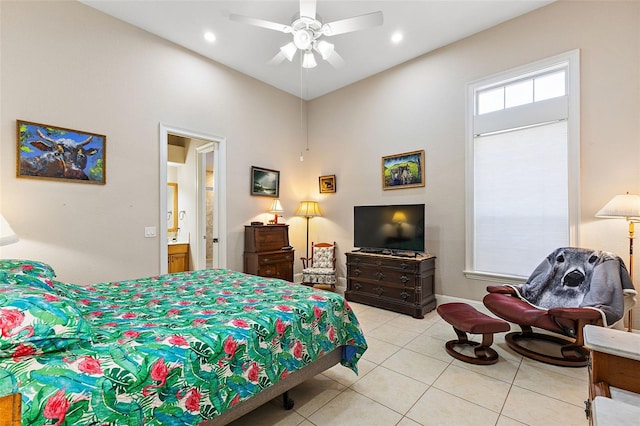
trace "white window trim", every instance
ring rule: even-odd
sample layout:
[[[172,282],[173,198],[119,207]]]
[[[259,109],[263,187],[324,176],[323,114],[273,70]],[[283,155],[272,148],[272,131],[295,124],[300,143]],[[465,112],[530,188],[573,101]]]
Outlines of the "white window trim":
[[[538,61],[487,77],[467,84],[465,132],[466,152],[466,208],[465,217],[466,225],[465,254],[465,268],[463,272],[467,278],[502,283],[525,281],[527,277],[490,274],[473,270],[474,236],[474,166],[473,162],[474,154],[474,132],[474,127],[476,102],[475,95],[477,91],[508,80],[514,80],[535,70],[554,67],[564,63],[568,63],[567,71],[568,115],[568,167],[569,189],[569,237],[571,246],[579,246],[580,196],[579,192],[580,172],[580,53],[578,49]]]

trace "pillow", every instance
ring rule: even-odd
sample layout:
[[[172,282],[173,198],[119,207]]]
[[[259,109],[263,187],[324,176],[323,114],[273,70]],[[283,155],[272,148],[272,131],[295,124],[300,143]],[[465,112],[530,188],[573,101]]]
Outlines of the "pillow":
[[[53,286],[52,278],[55,278],[55,272],[51,266],[42,262],[28,260],[6,259],[0,259],[0,282],[12,284],[24,284],[42,288],[46,290],[51,290]]]
[[[92,333],[90,326],[72,301],[63,296],[34,287],[0,283],[0,358],[12,357],[16,358],[61,350],[67,347],[83,341],[91,341]]]

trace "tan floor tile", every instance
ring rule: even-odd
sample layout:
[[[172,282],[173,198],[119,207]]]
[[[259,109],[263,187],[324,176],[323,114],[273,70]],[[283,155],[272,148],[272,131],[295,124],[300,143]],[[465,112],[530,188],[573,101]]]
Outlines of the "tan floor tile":
[[[453,358],[445,351],[445,341],[431,336],[425,333],[423,333],[404,346],[404,348],[432,357],[436,358],[445,362],[452,362]]]
[[[350,388],[394,410],[403,414],[407,412],[411,407],[424,393],[429,388],[427,384],[420,382],[383,367],[378,367],[354,384]]]
[[[401,315],[386,323],[386,324],[406,330],[421,333],[431,327],[438,319],[434,317],[426,317],[422,319],[417,319],[411,316],[407,315]]]
[[[526,363],[523,363],[519,369],[514,380],[513,384],[520,387],[569,403],[580,406],[588,397],[588,381],[586,377],[582,379],[578,379],[543,368]]]
[[[564,426],[584,426],[588,425],[583,408],[515,386],[513,386],[508,396],[501,414],[531,426],[545,426],[562,424]]]
[[[402,415],[358,393],[348,389],[313,414],[307,419],[315,425],[322,426],[324,425],[375,426],[385,426],[394,425],[402,419]]]
[[[377,364],[380,364],[387,359],[396,352],[401,349],[401,347],[384,341],[371,336],[370,335],[367,339],[368,348],[366,352],[364,353],[362,358]]]
[[[438,378],[447,367],[449,363],[405,349],[402,349],[385,361],[382,366],[402,374],[406,376],[430,385]]]
[[[499,414],[492,411],[442,391],[431,386],[427,391],[409,411],[405,416],[423,425],[436,426],[442,425],[447,426],[455,425],[490,426],[495,426]]]
[[[395,426],[421,426],[420,423],[418,423],[412,420],[407,417],[403,417],[402,420]]]
[[[331,379],[336,381],[341,384],[348,387],[363,377],[378,365],[364,359],[360,359],[357,365],[358,367],[358,376],[350,369],[338,364],[327,370],[321,373]]]
[[[521,426],[525,425],[525,424],[518,421],[510,418],[503,415],[500,415],[498,421],[495,426]]]
[[[229,424],[231,426],[276,426],[293,426],[298,425],[306,419],[295,411],[295,409],[286,410],[282,407],[281,398],[277,398],[278,403],[266,403],[261,406]]]
[[[511,384],[462,368],[453,365],[448,367],[440,377],[434,382],[432,386],[439,389],[499,413],[504,403],[510,388]]]
[[[425,334],[432,336],[432,337],[447,341],[457,338],[455,332],[452,326],[441,320],[434,323],[435,324],[425,331]]]
[[[499,354],[498,362],[490,365],[477,365],[464,362],[457,359],[453,361],[453,365],[473,371],[508,383],[512,383],[520,365],[522,356],[516,358],[512,354],[505,352],[502,348],[492,345],[492,348]]]
[[[547,370],[563,375],[569,376],[581,380],[588,380],[588,368],[586,367],[575,368],[571,367],[565,367],[548,364],[544,363],[528,358],[524,357],[523,362],[530,366]]]
[[[304,382],[292,389],[289,393],[290,397],[295,401],[294,410],[304,417],[307,417],[346,389],[345,386],[321,374],[313,378]]]
[[[405,345],[417,337],[420,333],[404,330],[401,328],[391,326],[387,324],[383,324],[371,331],[367,335],[384,341],[390,343],[400,346],[404,346]]]

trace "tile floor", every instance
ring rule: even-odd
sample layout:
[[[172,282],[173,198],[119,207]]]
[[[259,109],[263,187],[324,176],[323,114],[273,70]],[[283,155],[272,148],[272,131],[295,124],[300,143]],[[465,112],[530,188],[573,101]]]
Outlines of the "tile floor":
[[[500,355],[499,363],[488,366],[473,365],[453,359],[444,350],[444,342],[455,338],[455,333],[450,325],[440,319],[435,310],[429,313],[420,321],[409,316],[351,302],[370,346],[359,363],[359,376],[339,364],[291,390],[290,395],[295,401],[294,410],[283,411],[280,398],[270,402],[232,423],[233,426],[280,425],[322,426],[329,425],[394,425],[405,426],[428,425],[492,425],[501,426],[524,425],[588,425],[584,410],[584,402],[588,397],[588,373],[586,368],[555,367],[525,358],[507,348],[502,333],[496,335],[493,346]],[[476,341],[481,336],[473,336]]]

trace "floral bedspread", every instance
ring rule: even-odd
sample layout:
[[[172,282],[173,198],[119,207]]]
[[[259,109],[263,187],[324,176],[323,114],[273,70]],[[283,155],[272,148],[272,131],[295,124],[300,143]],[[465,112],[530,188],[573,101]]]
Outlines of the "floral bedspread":
[[[341,345],[347,345],[341,363],[357,372],[356,363],[366,349],[366,343],[355,316],[346,301],[338,295],[275,279],[268,279],[220,269],[213,269],[101,284],[85,287],[52,281],[53,288],[41,297],[54,303],[56,298],[72,301],[88,325],[87,337],[57,345],[63,349],[49,350],[56,343],[54,335],[40,355],[25,343],[0,360],[0,396],[21,391],[23,403],[23,425],[85,425],[94,424],[133,425],[195,425],[218,415]],[[20,332],[3,325],[2,332],[8,336]],[[35,318],[36,325],[23,332],[32,337],[40,320]]]

